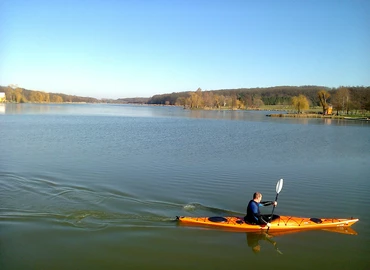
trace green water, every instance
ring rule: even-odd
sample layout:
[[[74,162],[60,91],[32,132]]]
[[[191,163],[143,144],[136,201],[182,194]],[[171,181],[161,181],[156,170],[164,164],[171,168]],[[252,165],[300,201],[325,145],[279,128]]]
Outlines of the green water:
[[[313,119],[272,119],[265,116],[269,112],[194,112],[179,108],[118,105],[69,105],[5,104],[0,111],[0,269],[221,269],[258,267],[264,269],[368,269],[369,261],[370,220],[368,212],[370,183],[370,125],[365,122]],[[180,226],[174,220],[177,215],[202,216],[242,215],[254,191],[261,191],[267,201],[275,198],[275,184],[280,178],[284,178],[284,184],[275,213],[281,215],[348,218],[352,216],[361,219],[353,228],[359,235],[349,235],[320,231],[303,232],[273,237],[276,247],[266,240],[260,240],[260,252],[254,253],[248,243],[246,233],[228,232],[206,228]],[[262,212],[270,212],[271,208],[265,207]]]

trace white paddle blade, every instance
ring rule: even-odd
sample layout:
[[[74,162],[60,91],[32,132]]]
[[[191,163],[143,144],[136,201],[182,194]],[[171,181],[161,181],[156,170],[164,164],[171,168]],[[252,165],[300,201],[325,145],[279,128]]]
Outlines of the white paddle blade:
[[[283,179],[281,179],[277,182],[276,188],[276,192],[278,195],[281,191],[283,186]]]

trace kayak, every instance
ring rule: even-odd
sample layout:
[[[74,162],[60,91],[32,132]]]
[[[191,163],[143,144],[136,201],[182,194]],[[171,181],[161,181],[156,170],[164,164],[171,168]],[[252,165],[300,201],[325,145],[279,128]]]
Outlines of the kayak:
[[[274,215],[270,223],[271,225],[268,231],[275,232],[317,229],[326,229],[340,227],[348,227],[360,220],[356,218],[350,218],[346,219],[342,218],[311,218],[287,216]],[[222,217],[218,216],[212,217],[192,217],[178,216],[177,219],[181,224],[186,225],[204,226],[228,229],[236,231],[243,231],[248,232],[268,230],[267,225],[255,225],[244,222],[243,218],[237,217]]]
[[[250,224],[245,222],[243,218],[237,217],[222,217],[218,216],[208,217],[192,217],[178,216],[176,217],[180,224],[189,225],[204,226],[221,228],[235,231],[252,232],[259,232],[264,231],[277,233],[282,232],[317,229],[328,230],[332,228],[348,228],[358,221],[360,220],[356,218],[309,218],[303,217],[283,216],[275,215],[273,214],[275,207],[274,207],[271,215],[263,215],[264,220],[270,220],[270,226]],[[279,193],[281,192],[283,185],[283,179],[281,179],[277,182],[275,202],[277,201]],[[348,230],[342,230],[341,233],[356,234],[358,233]]]

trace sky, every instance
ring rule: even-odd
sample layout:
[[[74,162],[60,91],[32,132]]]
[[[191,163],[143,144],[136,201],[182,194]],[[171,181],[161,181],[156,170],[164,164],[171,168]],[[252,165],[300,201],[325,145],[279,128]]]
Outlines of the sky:
[[[120,0],[80,0],[76,1],[42,0],[0,0],[0,86],[15,84],[25,89],[101,98],[150,97],[157,94],[188,91],[246,88],[292,85],[315,85],[331,87],[348,86],[370,86],[370,1],[366,0],[252,0]]]

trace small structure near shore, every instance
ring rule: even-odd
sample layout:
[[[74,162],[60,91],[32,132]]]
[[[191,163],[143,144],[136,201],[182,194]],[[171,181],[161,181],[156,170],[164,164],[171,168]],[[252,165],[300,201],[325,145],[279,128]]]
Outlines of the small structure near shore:
[[[6,101],[6,97],[4,92],[0,92],[0,103],[4,103]]]

